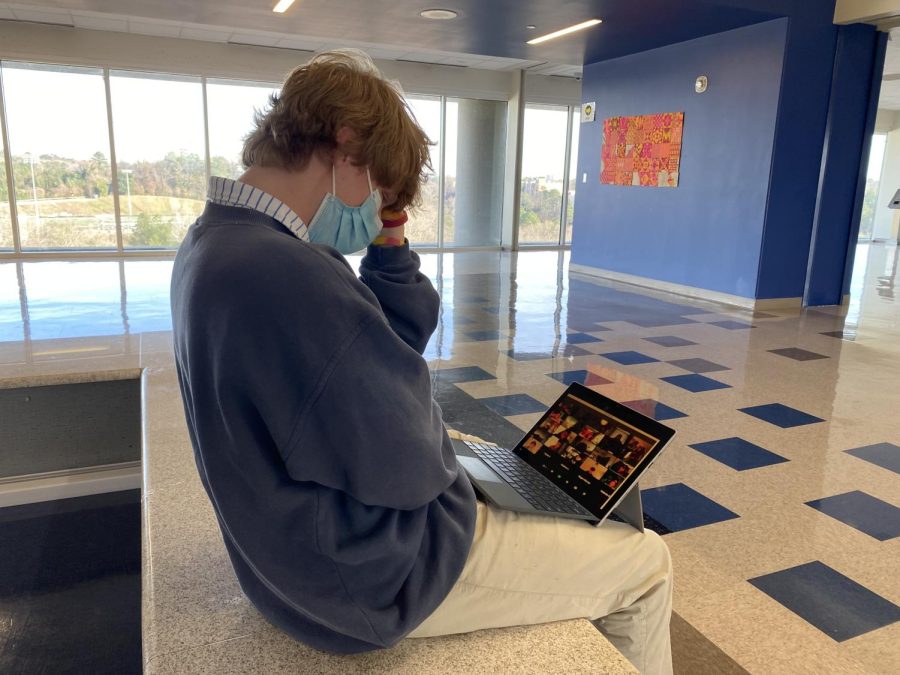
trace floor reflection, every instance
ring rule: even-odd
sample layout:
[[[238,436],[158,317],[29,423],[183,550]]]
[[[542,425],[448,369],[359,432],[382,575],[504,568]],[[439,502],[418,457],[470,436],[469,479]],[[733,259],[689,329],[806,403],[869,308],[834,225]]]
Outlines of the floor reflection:
[[[443,299],[439,323],[425,356],[430,360],[452,360],[459,344],[492,341],[513,358],[525,359],[584,355],[583,343],[603,340],[582,334],[605,331],[612,321],[639,328],[656,328],[693,324],[711,311],[702,304],[568,275],[568,252],[543,251],[518,253],[476,252],[421,255],[423,273],[430,278]],[[145,332],[170,330],[169,283],[173,260],[12,262],[0,264],[0,343],[40,341],[67,338],[134,335]],[[862,243],[857,249],[848,307],[809,310],[834,317],[832,332],[847,339],[896,325],[895,288],[900,247]],[[754,314],[730,307],[726,312],[728,321],[752,321]],[[352,256],[349,262],[358,269],[360,256]]]

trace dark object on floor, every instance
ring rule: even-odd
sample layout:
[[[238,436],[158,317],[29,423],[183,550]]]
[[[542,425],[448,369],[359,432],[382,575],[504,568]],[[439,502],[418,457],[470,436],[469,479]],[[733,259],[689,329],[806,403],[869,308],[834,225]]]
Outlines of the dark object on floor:
[[[140,490],[134,490],[0,509],[0,626],[0,673],[61,673],[124,674],[141,672]]]

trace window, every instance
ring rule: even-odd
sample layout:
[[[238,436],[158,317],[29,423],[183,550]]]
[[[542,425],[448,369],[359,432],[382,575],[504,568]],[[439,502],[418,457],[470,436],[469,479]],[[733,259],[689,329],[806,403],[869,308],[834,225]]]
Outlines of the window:
[[[208,173],[237,179],[244,171],[241,160],[243,138],[253,129],[255,112],[266,110],[277,84],[217,79],[204,81],[200,77],[96,68],[3,62],[0,68],[4,83],[10,162],[0,162],[0,252],[13,251],[17,233],[24,250],[63,250],[174,249],[204,208]],[[418,209],[412,210],[405,231],[417,247],[499,247],[501,241],[506,162],[508,101],[411,95],[406,99],[413,114],[433,144]],[[522,245],[571,243],[577,176],[578,112],[567,106],[529,104],[525,110],[519,241]],[[12,220],[9,187],[15,191],[17,220]],[[565,147],[569,123],[572,145]]]
[[[0,268],[0,343],[7,342],[17,342],[23,340],[23,327],[24,323],[22,319],[20,292],[17,273],[17,263],[1,263]],[[15,362],[22,359],[17,355],[10,360],[7,347],[0,351],[0,363]]]
[[[563,183],[566,153],[566,142],[569,113],[567,106],[526,105],[523,134],[519,244],[538,244],[557,245],[559,241]]]
[[[109,335],[121,335],[123,331],[122,298],[120,284],[119,263],[115,261],[103,262],[72,262],[55,261],[24,264],[24,274],[32,340]]]
[[[867,241],[873,239],[875,216],[878,206],[877,202],[882,171],[887,138],[886,134],[876,134],[872,138],[861,217],[859,231],[859,239]]]
[[[138,261],[132,260],[124,263],[125,288],[127,292],[128,322],[130,333],[144,333],[156,331],[170,331],[172,327],[170,304],[170,283],[174,262],[170,260],[149,261],[143,260]]]
[[[13,249],[13,241],[11,216],[8,185],[6,170],[6,163],[4,157],[4,148],[2,136],[0,138],[0,251],[9,251]]]
[[[471,99],[446,99],[445,175],[444,184],[444,246],[499,246],[501,241],[503,189],[505,170],[505,158],[507,102]]]
[[[577,183],[579,179],[578,174],[578,157],[580,128],[581,124],[580,119],[580,110],[576,107],[572,115],[572,135],[570,149],[570,164],[569,169],[568,194],[565,236],[564,240],[565,244],[571,244],[573,227],[575,198]]]
[[[405,229],[407,238],[415,246],[437,246],[439,236],[440,176],[441,102],[440,97],[428,97],[408,96],[407,101],[417,121],[434,145],[430,148],[432,170],[428,173],[426,181],[422,188],[420,208],[411,211]]]
[[[267,110],[270,96],[281,88],[275,85],[243,83],[220,80],[207,80],[207,102],[210,162],[211,175],[237,179],[244,171],[241,159],[244,137],[254,128],[254,112]]]
[[[156,248],[177,246],[204,206],[206,193],[206,172],[202,91],[200,78],[117,71],[111,71],[110,78],[114,130],[118,170],[123,241],[126,248]]]
[[[11,157],[16,196],[19,232],[23,249],[72,248],[115,248],[117,244],[115,216],[111,185],[110,153],[105,88],[102,70],[5,62],[2,65]],[[61,118],[61,105],[66,117]]]

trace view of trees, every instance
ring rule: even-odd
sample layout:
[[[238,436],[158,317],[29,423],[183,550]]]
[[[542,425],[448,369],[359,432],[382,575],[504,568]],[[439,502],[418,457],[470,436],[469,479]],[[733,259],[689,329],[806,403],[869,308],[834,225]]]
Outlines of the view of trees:
[[[5,165],[0,162],[0,183],[3,187],[0,193],[0,249],[11,249],[13,245],[12,234],[10,209],[8,199],[8,193],[5,169]],[[0,151],[2,151],[2,146],[0,146]]]
[[[859,231],[859,237],[862,239],[870,239],[873,234],[875,213],[877,204],[877,198],[879,190],[879,181],[871,178],[868,178],[866,184]]]
[[[13,156],[12,162],[23,247],[115,247],[115,223],[109,159],[99,151],[87,160],[77,160],[54,155],[28,156]],[[161,161],[119,162],[118,174],[124,245],[135,247],[176,247],[203,207],[206,190],[205,160],[197,154],[169,152]],[[240,169],[236,163],[223,157],[215,157],[211,159],[212,172],[218,175],[234,176]],[[0,184],[0,202],[8,201],[7,183]]]
[[[562,195],[560,190],[556,188],[549,188],[541,184],[544,179],[534,178],[523,178],[520,200],[520,241],[557,243],[559,236],[559,224]],[[567,207],[567,222],[571,221],[574,210],[574,193],[575,185],[574,180],[570,182],[570,195]],[[559,180],[560,187],[563,182]]]
[[[430,244],[434,245],[437,241],[438,229],[438,208],[439,186],[437,178],[431,174],[421,190],[421,202],[418,208],[409,211],[409,219],[405,228],[407,238],[412,242]]]
[[[12,157],[13,172],[23,245],[29,248],[99,248],[115,246],[115,221],[109,158],[99,151],[84,161],[52,155],[34,157],[18,155]],[[159,161],[119,162],[118,172],[121,215],[124,243],[128,247],[175,247],[202,210],[205,199],[206,185],[204,159],[195,153],[171,152]],[[521,239],[530,242],[557,242],[559,234],[560,189],[547,186],[548,179],[524,178],[520,205]],[[424,185],[421,206],[411,213],[407,231],[410,241],[434,245],[438,235],[438,180],[432,176]],[[449,246],[454,242],[456,185],[455,176],[446,176],[444,188],[444,239]],[[240,164],[224,157],[212,157],[211,170],[214,175],[237,177],[241,171]],[[8,202],[6,180],[0,183],[0,203]],[[0,246],[11,246],[11,237],[0,235]],[[571,199],[568,207],[570,220],[574,206]],[[0,211],[0,224],[5,215]]]
[[[520,237],[523,241],[555,243],[559,240],[559,219],[561,204],[561,192],[557,189],[548,189],[539,184],[545,179],[531,178],[523,178],[520,202]],[[407,235],[411,241],[433,244],[437,241],[438,229],[438,180],[432,177],[425,185],[422,192],[422,203],[420,208],[410,214],[410,219],[407,225]],[[444,188],[444,237],[445,245],[452,246],[454,241],[455,221],[456,181],[454,176],[446,176]],[[571,188],[568,206],[568,222],[571,222],[574,210],[574,199],[575,181],[570,182]]]

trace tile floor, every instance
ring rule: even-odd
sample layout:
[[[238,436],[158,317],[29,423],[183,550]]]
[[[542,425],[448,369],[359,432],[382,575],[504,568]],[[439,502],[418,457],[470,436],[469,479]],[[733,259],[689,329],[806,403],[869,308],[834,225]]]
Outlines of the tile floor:
[[[423,254],[423,268],[443,297],[442,317],[425,354],[434,375],[434,390],[448,425],[502,444],[514,444],[570,382],[581,382],[676,428],[677,437],[642,482],[646,512],[671,547],[676,575],[675,606],[683,633],[701,633],[744,669],[756,673],[900,673],[900,386],[900,306],[895,299],[898,247],[860,245],[848,307],[751,312],[569,274],[567,252]],[[0,370],[15,363],[86,359],[134,352],[135,342],[169,330],[167,290],[171,261],[105,261],[101,262],[0,264]]]

